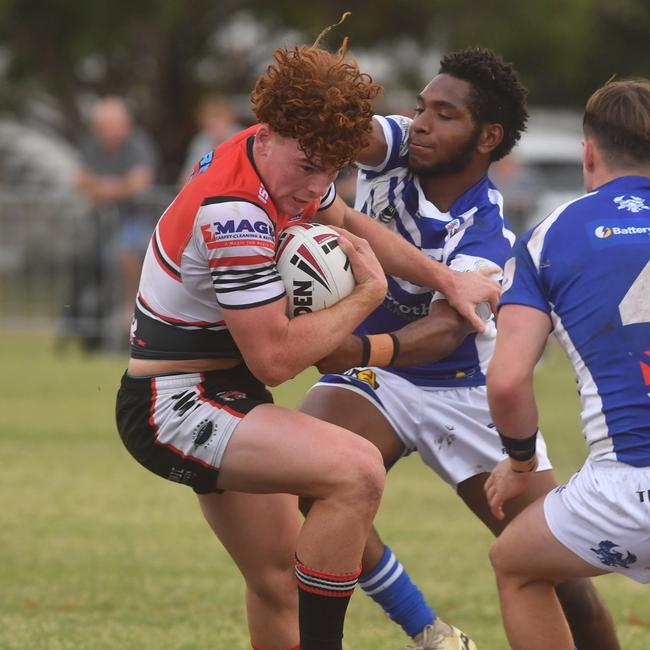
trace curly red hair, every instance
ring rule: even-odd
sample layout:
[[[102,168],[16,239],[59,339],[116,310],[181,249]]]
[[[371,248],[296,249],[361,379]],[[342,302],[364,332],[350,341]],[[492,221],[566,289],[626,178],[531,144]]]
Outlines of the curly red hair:
[[[367,143],[371,128],[372,100],[382,92],[382,87],[374,83],[370,76],[360,71],[356,63],[345,62],[345,43],[336,55],[315,46],[300,45],[293,49],[279,48],[274,52],[274,61],[259,78],[251,95],[253,111],[260,122],[268,124],[273,131],[284,137],[295,139],[306,156],[322,167],[339,169],[353,162]]]

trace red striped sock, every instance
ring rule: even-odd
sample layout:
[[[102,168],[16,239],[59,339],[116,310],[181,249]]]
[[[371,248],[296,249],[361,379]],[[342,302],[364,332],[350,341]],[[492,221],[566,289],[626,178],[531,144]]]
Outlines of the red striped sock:
[[[334,574],[310,568],[303,564],[296,558],[295,567],[299,591],[299,619],[301,650],[341,650],[342,644],[344,619],[348,604],[357,582],[361,567],[355,573],[341,574]]]

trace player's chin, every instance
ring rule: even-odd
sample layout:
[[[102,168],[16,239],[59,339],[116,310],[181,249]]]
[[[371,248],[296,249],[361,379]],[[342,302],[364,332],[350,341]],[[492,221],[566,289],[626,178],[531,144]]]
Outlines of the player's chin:
[[[297,214],[304,210],[310,202],[306,200],[302,200],[296,197],[287,197],[280,203],[280,207],[281,211],[287,214]]]
[[[425,173],[432,167],[434,162],[431,158],[424,155],[420,155],[410,149],[408,157],[408,168],[415,173]]]

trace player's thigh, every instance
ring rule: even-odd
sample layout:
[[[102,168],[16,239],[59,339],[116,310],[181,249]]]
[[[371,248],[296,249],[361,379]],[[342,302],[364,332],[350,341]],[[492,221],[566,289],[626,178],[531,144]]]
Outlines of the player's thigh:
[[[356,498],[366,496],[376,501],[381,493],[385,476],[380,453],[373,444],[345,429],[297,411],[267,404],[256,407],[243,418],[232,435],[224,454],[219,474],[218,486],[222,489],[253,493],[283,492],[316,498],[326,498],[342,487],[354,489]]]
[[[552,470],[535,471],[526,490],[520,495],[504,504],[504,512],[505,516],[503,520],[499,520],[494,517],[490,510],[484,490],[484,485],[489,475],[488,473],[482,473],[474,476],[458,484],[457,492],[459,496],[476,516],[492,531],[495,536],[500,534],[509,522],[529,505],[555,488],[557,484]]]
[[[650,506],[639,487],[650,485],[650,468],[633,466],[609,460],[594,461],[588,458],[582,468],[571,477],[568,482],[549,493],[544,500],[544,510],[547,523],[556,538],[579,557],[598,568],[615,572],[643,583],[650,583]]]
[[[316,389],[309,390],[299,408],[300,411],[322,420],[342,427],[370,441],[380,450],[386,467],[390,467],[403,455],[405,448],[392,425],[379,409],[367,398],[360,394],[345,388],[319,385]]]
[[[197,495],[205,519],[249,582],[271,582],[279,576],[288,575],[290,580],[293,569],[293,558],[300,529],[300,523],[297,508],[297,497],[286,494],[248,494],[237,492],[226,492],[222,494],[207,494]]]
[[[515,576],[521,581],[547,580],[556,583],[575,578],[595,576],[607,573],[586,562],[572,552],[557,540],[549,528],[544,513],[544,498],[542,497],[529,506],[515,518],[511,522],[493,543],[490,550],[490,557],[498,577],[510,577]]]

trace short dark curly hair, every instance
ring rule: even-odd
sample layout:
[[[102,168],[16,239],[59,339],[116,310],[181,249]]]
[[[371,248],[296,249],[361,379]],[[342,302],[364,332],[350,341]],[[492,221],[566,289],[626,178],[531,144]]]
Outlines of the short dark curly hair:
[[[492,151],[491,160],[496,161],[506,156],[512,149],[525,129],[528,117],[527,98],[528,91],[521,83],[513,67],[489,48],[472,47],[445,55],[441,61],[439,73],[450,75],[468,82],[472,87],[472,95],[469,108],[477,124],[498,123],[502,125],[504,133],[501,143]]]
[[[324,167],[339,169],[353,162],[369,140],[373,116],[372,101],[382,91],[382,87],[374,83],[369,75],[361,73],[356,63],[345,61],[345,44],[336,55],[318,47],[301,45],[292,49],[280,48],[274,52],[274,61],[259,78],[251,95],[253,110],[259,121],[268,125],[281,136],[295,139],[306,156]]]

